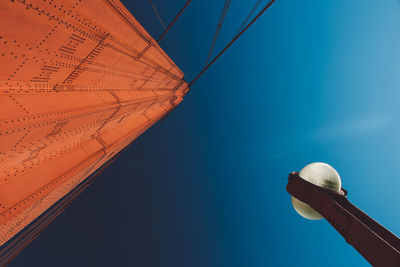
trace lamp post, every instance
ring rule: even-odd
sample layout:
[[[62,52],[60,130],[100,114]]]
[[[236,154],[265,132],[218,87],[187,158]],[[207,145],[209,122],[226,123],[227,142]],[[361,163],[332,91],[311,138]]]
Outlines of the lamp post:
[[[325,218],[345,239],[352,246],[373,266],[394,267],[400,267],[400,239],[347,200],[347,191],[341,187],[341,182],[340,177],[334,168],[327,164],[318,162],[307,165],[299,173],[295,172],[289,173],[288,184],[286,189],[292,196],[292,202],[295,209],[300,215],[308,219],[315,220]]]

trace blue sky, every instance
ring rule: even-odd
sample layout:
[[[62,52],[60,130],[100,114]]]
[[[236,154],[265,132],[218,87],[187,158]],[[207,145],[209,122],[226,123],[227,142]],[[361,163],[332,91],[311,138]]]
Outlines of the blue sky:
[[[271,8],[193,87],[180,106],[164,121],[157,124],[144,134],[77,200],[61,215],[17,258],[11,266],[54,266],[54,259],[64,259],[58,266],[159,266],[165,267],[308,266],[370,266],[326,221],[307,221],[295,213],[285,188],[289,171],[298,171],[308,163],[316,161],[327,162],[337,169],[351,201],[396,234],[400,235],[400,216],[398,211],[400,180],[397,176],[400,146],[399,138],[400,60],[400,2],[395,0],[379,1],[360,1],[277,0]],[[160,44],[183,71],[189,82],[204,65],[224,1],[194,1]],[[217,52],[230,40],[256,1],[232,1],[216,47]],[[124,1],[132,13],[154,37],[159,37],[162,29],[148,1]],[[169,22],[183,5],[185,0],[153,0],[165,22]]]

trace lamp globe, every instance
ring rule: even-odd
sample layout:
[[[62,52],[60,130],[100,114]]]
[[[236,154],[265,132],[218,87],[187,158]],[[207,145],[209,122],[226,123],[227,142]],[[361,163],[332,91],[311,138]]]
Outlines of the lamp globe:
[[[341,189],[341,180],[339,175],[333,167],[328,164],[320,162],[316,162],[307,165],[300,171],[299,176],[303,179],[315,185],[328,189],[339,192]],[[314,220],[318,220],[324,217],[316,211],[307,204],[292,196],[292,203],[295,210],[303,217],[307,219]]]

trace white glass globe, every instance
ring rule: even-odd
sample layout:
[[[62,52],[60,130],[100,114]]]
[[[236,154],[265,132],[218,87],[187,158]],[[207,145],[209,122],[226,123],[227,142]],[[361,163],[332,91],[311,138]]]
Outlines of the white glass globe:
[[[315,185],[335,191],[340,191],[341,187],[341,180],[339,175],[333,167],[328,164],[319,162],[315,162],[310,164],[306,166],[300,171],[299,176],[303,179]],[[307,204],[303,202],[292,196],[292,203],[296,211],[303,217],[312,220],[316,220],[321,219],[324,217],[321,215]]]

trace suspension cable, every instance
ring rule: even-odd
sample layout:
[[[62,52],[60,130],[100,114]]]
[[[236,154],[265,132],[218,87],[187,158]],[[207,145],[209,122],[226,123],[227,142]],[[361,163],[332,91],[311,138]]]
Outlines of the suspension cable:
[[[158,43],[163,39],[166,34],[171,28],[176,21],[180,16],[189,4],[191,1],[192,0],[188,0],[185,4],[184,7],[183,7],[172,21],[164,31],[161,36],[157,39],[157,43]]]
[[[222,49],[214,59],[204,67],[202,71],[189,83],[187,87],[191,87],[204,73],[226,50],[246,31],[268,8],[277,0],[271,0],[258,14],[248,25],[228,43],[224,49]]]
[[[206,65],[208,64],[211,57],[220,31],[228,10],[231,0],[226,0],[220,16],[220,18],[215,32],[214,36],[205,64]]]
[[[155,5],[152,0],[149,0],[150,3],[153,9],[163,28],[165,31],[166,27],[165,24],[160,15],[158,12],[158,11]]]

